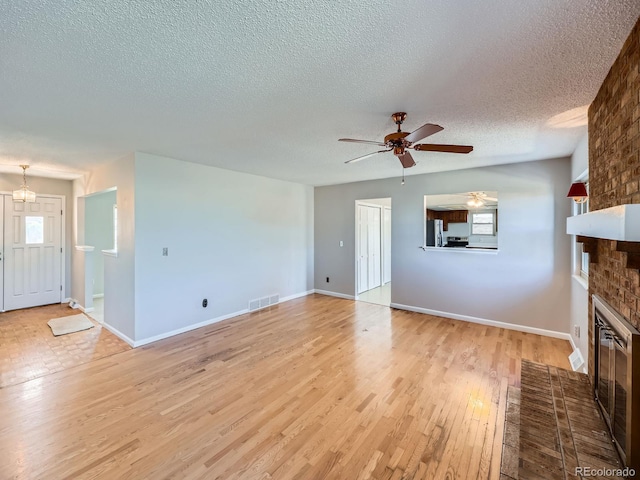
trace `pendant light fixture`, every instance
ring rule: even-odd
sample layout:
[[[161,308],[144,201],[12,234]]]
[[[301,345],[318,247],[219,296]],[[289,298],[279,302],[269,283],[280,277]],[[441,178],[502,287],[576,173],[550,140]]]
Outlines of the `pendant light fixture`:
[[[36,201],[36,196],[35,192],[29,190],[26,181],[26,169],[29,168],[29,165],[19,165],[23,170],[23,183],[21,188],[13,191],[13,202],[20,202],[31,203]]]

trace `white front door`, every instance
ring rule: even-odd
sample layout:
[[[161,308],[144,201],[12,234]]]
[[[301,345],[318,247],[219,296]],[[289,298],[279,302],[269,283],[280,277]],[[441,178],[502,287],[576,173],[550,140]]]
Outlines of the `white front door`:
[[[4,265],[4,310],[11,310],[61,302],[62,298],[61,268],[62,256],[62,199],[39,196],[34,203],[14,202],[10,195],[4,195],[4,257],[2,261]]]

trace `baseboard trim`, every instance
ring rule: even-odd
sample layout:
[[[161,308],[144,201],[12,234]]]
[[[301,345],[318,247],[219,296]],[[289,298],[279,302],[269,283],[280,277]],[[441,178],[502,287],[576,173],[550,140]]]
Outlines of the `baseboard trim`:
[[[420,313],[469,322],[479,324],[517,331],[566,340],[573,345],[573,341],[569,333],[560,332],[533,327],[507,323],[499,321],[446,312],[394,303],[389,306],[392,308]]]
[[[193,330],[207,326],[232,318],[246,314],[251,312],[247,309],[243,309],[235,312],[217,317],[184,327],[141,340],[133,341],[132,346],[137,347],[158,341]],[[278,303],[281,303],[308,295],[314,292],[312,290],[307,291],[281,298]],[[123,340],[127,341],[124,337]]]
[[[110,325],[105,322],[102,322],[102,326],[115,335],[124,341],[132,347],[136,348],[136,342],[132,339],[127,336],[114,327]]]
[[[74,309],[78,309],[84,313],[90,313],[94,311],[93,307],[86,308],[82,305],[80,304],[76,301],[72,299],[70,299],[69,304],[70,307]]]
[[[277,303],[282,303],[291,300],[302,297],[307,296],[314,293],[314,289],[310,290],[291,295],[284,297],[280,298],[279,302]]]
[[[217,317],[177,329],[140,340],[135,341],[133,345],[135,347],[141,346],[158,341],[193,330],[207,326],[212,324],[248,313],[250,312],[247,308],[239,311]]]
[[[329,291],[317,289],[315,289],[314,292],[315,293],[345,299],[351,300],[355,300],[355,297],[351,295],[348,295],[336,292]]]

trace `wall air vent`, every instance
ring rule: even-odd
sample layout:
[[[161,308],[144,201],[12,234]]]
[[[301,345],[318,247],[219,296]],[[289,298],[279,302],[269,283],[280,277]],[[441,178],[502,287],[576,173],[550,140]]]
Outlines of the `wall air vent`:
[[[260,301],[258,300],[251,300],[249,303],[249,311],[254,311],[260,309]]]
[[[249,301],[249,310],[250,312],[254,311],[279,303],[279,294],[275,294],[273,295],[267,296],[257,299]]]

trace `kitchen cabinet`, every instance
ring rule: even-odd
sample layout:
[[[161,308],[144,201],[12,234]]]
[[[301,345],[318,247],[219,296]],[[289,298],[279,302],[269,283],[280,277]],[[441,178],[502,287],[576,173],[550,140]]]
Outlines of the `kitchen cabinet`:
[[[449,210],[443,211],[427,209],[427,220],[443,220],[443,230],[448,230],[448,223],[468,223],[468,210]]]

